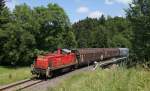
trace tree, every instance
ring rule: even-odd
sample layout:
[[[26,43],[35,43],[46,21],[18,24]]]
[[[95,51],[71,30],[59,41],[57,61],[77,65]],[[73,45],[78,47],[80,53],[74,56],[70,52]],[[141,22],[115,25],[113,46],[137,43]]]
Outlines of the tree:
[[[10,12],[6,6],[5,8],[5,0],[1,0],[0,3],[0,29],[6,28],[5,27],[5,25],[9,22],[10,18],[9,15],[10,17]]]
[[[36,21],[38,26],[35,28],[39,28],[34,32],[37,44],[37,48],[41,50],[46,50],[46,51],[50,50],[54,50],[58,48],[59,47],[63,48],[65,43],[64,43],[63,39],[64,41],[64,37],[67,33],[68,35],[68,31],[71,30],[71,25],[68,17],[62,8],[61,8],[56,4],[49,4],[48,7],[36,7],[33,12],[34,19],[36,19],[33,21]],[[72,40],[70,40],[67,42],[72,42]],[[72,36],[74,36],[73,34]]]
[[[32,60],[34,56],[34,53],[33,55],[35,41],[33,36],[28,32],[24,30],[18,25],[14,23],[10,23],[8,28],[5,31],[7,35],[6,36],[7,40],[3,45],[3,52],[1,64],[6,65],[27,65],[31,64]]]
[[[92,41],[92,30],[94,30],[94,28],[98,26],[99,22],[98,23],[98,19],[87,18],[85,19],[80,21],[74,24],[73,23],[73,27],[75,34],[76,38],[78,47],[83,48],[92,47],[91,43]]]
[[[104,25],[106,22],[105,16],[103,15],[98,19],[100,20],[98,20],[100,24]]]
[[[96,28],[92,28],[94,29],[92,33],[92,41],[91,39],[92,43],[91,41],[92,45],[91,43],[92,47],[97,48],[107,48],[108,46],[108,33],[107,29],[103,26],[97,26]]]
[[[2,60],[3,60],[5,53],[4,55],[4,51],[5,51],[3,47],[4,47],[4,44],[8,41],[6,40],[10,37],[7,35],[6,29],[8,26],[7,27],[8,24],[11,20],[10,16],[10,12],[6,6],[5,8],[5,0],[1,0],[0,3],[0,65]]]
[[[76,43],[75,36],[73,32],[71,24],[68,17],[63,9],[56,4],[50,4],[46,7],[40,6],[42,7],[36,7],[32,9],[27,5],[25,4],[21,4],[23,5],[17,5],[13,11],[9,12],[7,8],[3,10],[2,17],[3,15],[3,20],[0,24],[2,25],[2,28],[0,28],[0,48],[1,46],[0,53],[0,64],[3,65],[28,65],[32,63],[34,59],[34,57],[42,53],[44,53],[55,50],[59,47],[60,48],[72,48],[76,47]]]
[[[72,32],[74,31],[68,31],[64,36],[63,41],[64,39],[64,48],[76,48],[77,46],[77,44],[74,33]]]
[[[112,39],[112,42],[111,43],[112,47],[121,48],[131,48],[131,42],[126,38],[122,36],[124,35],[120,34],[117,34],[119,35],[115,35]]]
[[[0,10],[2,11],[5,6],[5,0],[1,0],[0,3]]]
[[[133,45],[134,51],[136,54],[139,61],[144,63],[145,60],[146,62],[149,61],[150,53],[150,20],[149,22],[150,18],[150,1],[148,0],[134,0],[132,4],[130,4],[130,8],[127,11],[127,17],[130,21],[133,27],[132,28],[134,32],[133,41]],[[143,61],[141,61],[142,59]]]
[[[133,32],[131,28],[131,26],[129,22],[126,18],[120,17],[115,17],[113,18],[109,17],[106,22],[105,26],[106,26],[108,31],[109,31],[108,35],[109,39],[108,37],[109,40],[108,41],[109,47],[121,47],[121,45],[125,45],[123,46],[126,47],[130,48],[131,51],[132,49],[131,42],[133,33],[131,32]],[[123,42],[120,41],[123,40],[127,40]],[[119,42],[120,40],[119,46],[117,42]],[[128,44],[130,45],[127,45]]]
[[[131,48],[131,44],[132,34],[131,27],[129,23],[129,21],[124,18],[120,17],[115,17],[113,18],[109,17],[106,19],[103,14],[99,19],[95,19],[87,18],[78,22],[73,25],[73,27],[75,31],[77,41],[78,45],[78,47],[124,47],[122,46]],[[120,38],[122,39],[119,39]],[[125,42],[122,42],[123,41]]]

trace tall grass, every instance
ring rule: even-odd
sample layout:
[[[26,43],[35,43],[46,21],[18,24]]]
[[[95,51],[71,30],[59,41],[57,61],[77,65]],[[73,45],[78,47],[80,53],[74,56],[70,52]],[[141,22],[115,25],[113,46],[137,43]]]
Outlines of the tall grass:
[[[150,72],[144,70],[128,69],[118,68],[120,69],[108,70],[102,70],[100,69],[95,71],[89,72],[85,72],[69,77],[71,78],[64,79],[64,81],[56,87],[54,88],[49,88],[49,91],[150,91]]]
[[[12,68],[0,67],[0,86],[3,85],[7,84],[21,80],[26,79],[30,77],[31,77],[30,68],[26,67],[18,68]]]

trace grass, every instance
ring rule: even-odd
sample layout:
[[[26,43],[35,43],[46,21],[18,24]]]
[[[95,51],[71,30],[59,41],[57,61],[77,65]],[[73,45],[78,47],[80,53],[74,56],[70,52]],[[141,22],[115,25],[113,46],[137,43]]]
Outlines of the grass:
[[[21,80],[26,79],[30,77],[31,77],[30,68],[29,67],[15,68],[9,68],[0,66],[0,86],[15,82]]]
[[[100,69],[95,71],[89,72],[85,72],[77,74],[66,79],[64,79],[64,81],[54,88],[49,88],[48,91],[150,91],[150,72],[140,69],[128,69],[118,68],[120,69],[106,70],[102,70]]]

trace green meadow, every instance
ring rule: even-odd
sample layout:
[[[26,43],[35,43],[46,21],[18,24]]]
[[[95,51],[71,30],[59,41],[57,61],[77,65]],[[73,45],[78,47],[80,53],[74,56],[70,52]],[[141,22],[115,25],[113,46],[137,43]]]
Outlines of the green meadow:
[[[143,69],[130,69],[119,68],[115,69],[107,69],[105,70],[99,69],[95,71],[87,72],[80,73],[72,76],[66,79],[64,79],[64,81],[54,88],[49,88],[49,91],[150,91],[150,72]]]
[[[0,66],[0,86],[4,85],[18,81],[26,79],[31,77],[30,68],[28,67],[14,68],[4,67]]]

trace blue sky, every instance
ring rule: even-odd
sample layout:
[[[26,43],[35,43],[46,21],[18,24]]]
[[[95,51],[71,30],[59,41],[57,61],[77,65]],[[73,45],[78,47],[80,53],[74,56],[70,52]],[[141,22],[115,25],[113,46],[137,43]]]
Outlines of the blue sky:
[[[9,1],[5,4],[12,10],[13,10],[15,6],[15,5],[19,5],[25,3],[31,7],[41,6],[41,5],[45,6],[49,3],[56,3],[63,8],[69,17],[71,22],[75,22],[79,20],[83,19],[87,17],[96,18],[98,18],[103,14],[107,16],[108,15],[113,16],[111,17],[118,16],[125,16],[125,14],[124,9],[128,8],[128,3],[131,3],[131,0],[7,0]]]

